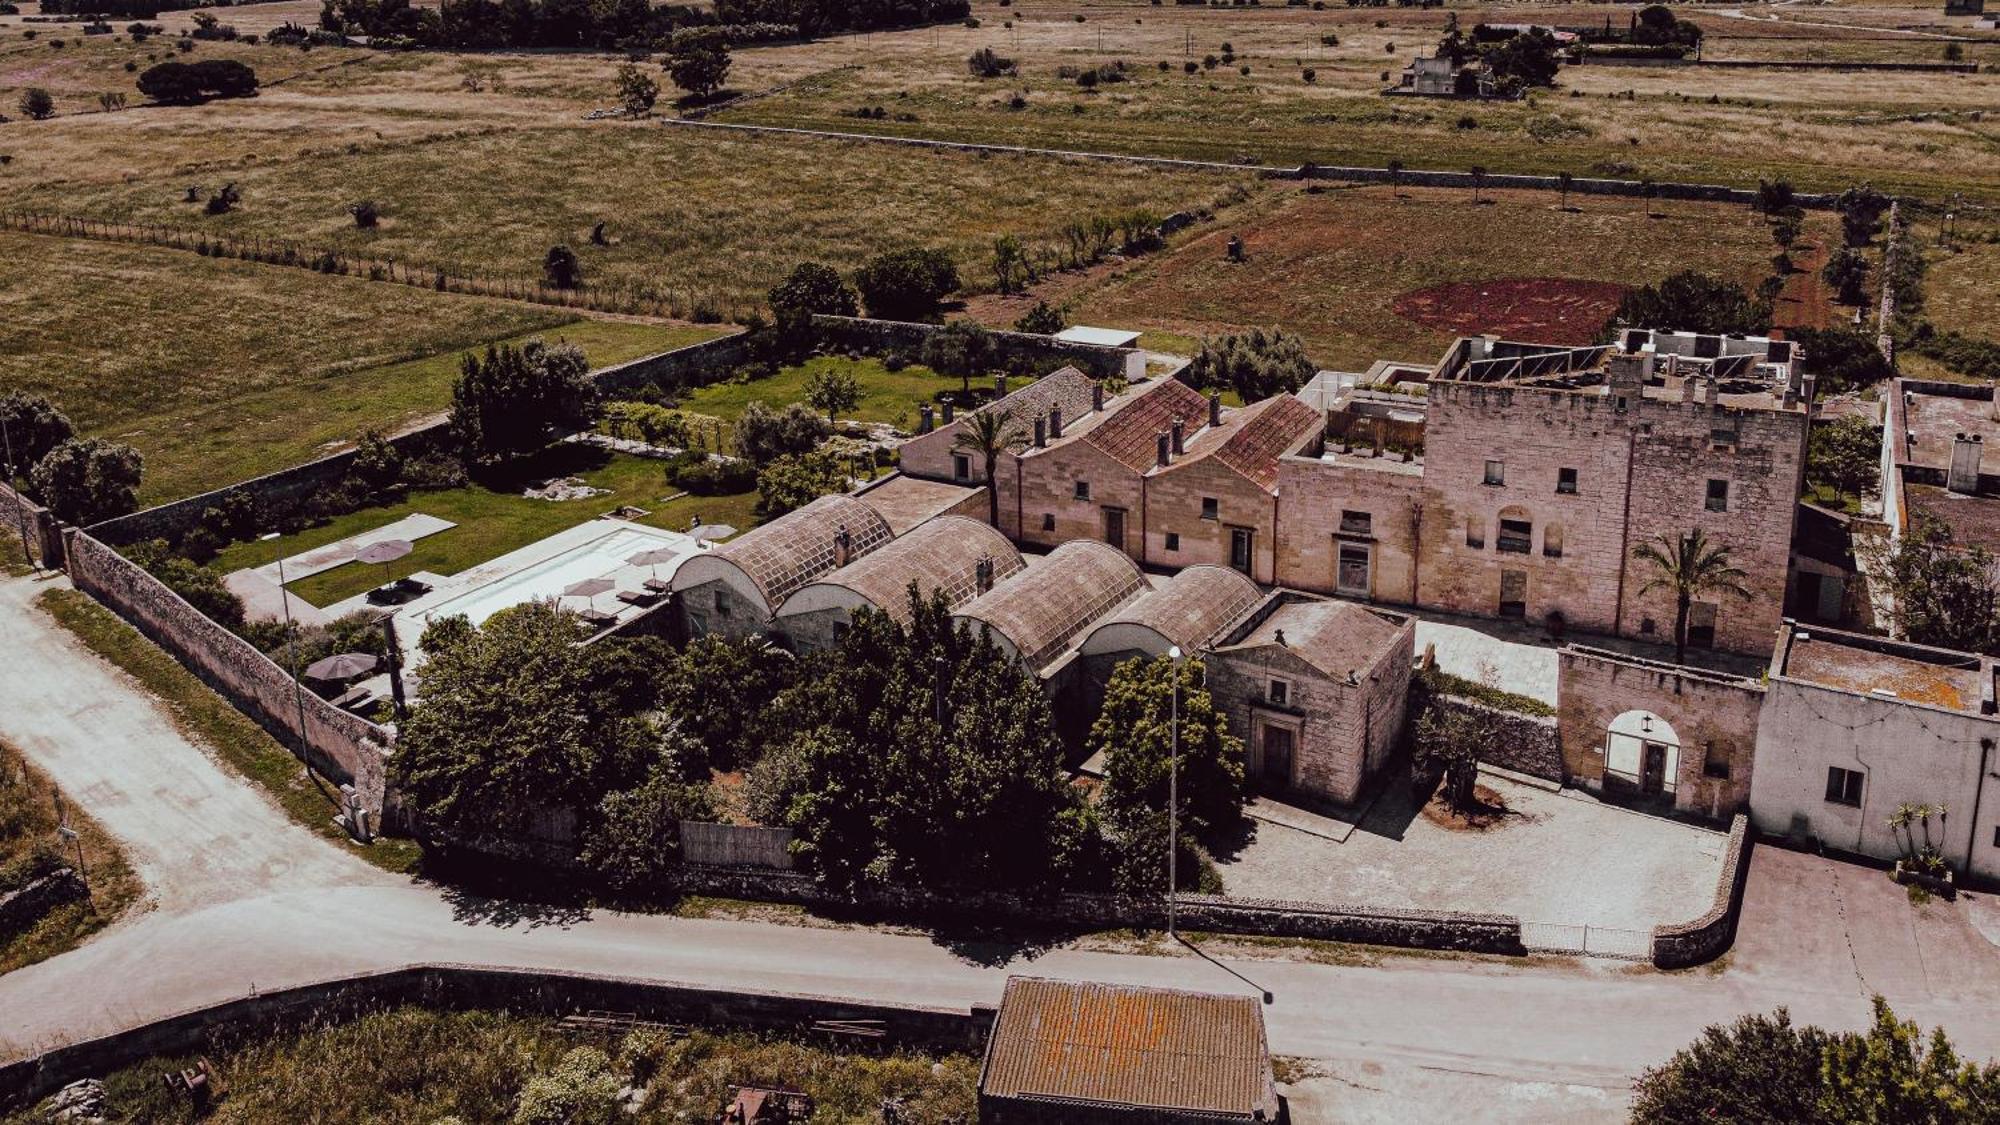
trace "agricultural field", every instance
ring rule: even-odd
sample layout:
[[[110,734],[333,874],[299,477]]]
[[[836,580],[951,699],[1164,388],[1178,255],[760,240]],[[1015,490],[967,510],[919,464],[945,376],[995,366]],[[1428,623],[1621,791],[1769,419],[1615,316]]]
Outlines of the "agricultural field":
[[[56,802],[66,799],[51,781],[15,747],[0,741],[0,895],[13,892],[58,867],[75,866],[80,845],[90,897],[56,906],[30,927],[0,937],[0,974],[64,952],[115,920],[141,897],[144,889],[114,839],[68,795],[65,823],[79,834],[74,842],[57,836]],[[0,574],[7,560],[0,557]]]
[[[1586,343],[1596,338],[1625,286],[1652,282],[1682,269],[1702,269],[1753,288],[1769,271],[1773,246],[1763,219],[1742,206],[1661,202],[1650,219],[1642,200],[1572,196],[1566,212],[1555,193],[1495,192],[1476,205],[1469,193],[1382,187],[1289,192],[1170,251],[1113,270],[1065,296],[1078,320],[1148,330],[1153,345],[1173,351],[1204,335],[1259,325],[1277,325],[1300,333],[1317,362],[1359,372],[1378,358],[1430,362],[1456,335],[1490,331],[1542,342]],[[1232,232],[1245,240],[1247,261],[1227,261],[1224,244]],[[1831,225],[1816,218],[1807,240],[1832,236]],[[1780,322],[1793,310],[1781,304]]]
[[[1925,299],[1923,314],[1941,329],[1952,330],[2000,342],[2000,224],[1981,228],[1960,228],[1960,237],[1948,248],[1936,245],[1936,227],[1926,225],[1915,228],[1928,264],[1924,285]]]
[[[0,232],[0,382],[52,396],[83,431],[131,443],[147,457],[147,502],[187,495],[308,459],[370,427],[394,428],[448,407],[460,351],[489,341],[535,335],[572,340],[601,366],[713,337],[715,328],[579,319],[568,310],[452,294],[151,247]]]

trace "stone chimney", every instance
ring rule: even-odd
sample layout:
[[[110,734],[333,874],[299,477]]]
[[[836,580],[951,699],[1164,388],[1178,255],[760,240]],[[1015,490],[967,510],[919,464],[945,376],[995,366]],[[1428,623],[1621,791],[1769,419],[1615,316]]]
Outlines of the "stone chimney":
[[[1215,427],[1221,425],[1221,400],[1219,392],[1211,390],[1208,396],[1208,426]]]
[[[983,556],[975,563],[975,581],[977,590],[981,593],[991,590],[994,582],[994,562],[991,556]]]
[[[839,526],[834,539],[834,554],[836,567],[843,566],[849,562],[851,550],[851,534],[844,523]]]
[[[1697,389],[1697,379],[1691,376],[1682,380],[1681,397],[1682,403],[1691,403],[1695,401]]]
[[[1185,421],[1180,417],[1175,417],[1171,424],[1171,441],[1173,454],[1177,456],[1184,453]]]
[[[943,404],[943,424],[950,425],[954,421],[955,409],[955,403],[948,399]]]
[[[1947,487],[1950,492],[1969,495],[1977,492],[1979,484],[1980,466],[1983,450],[1983,439],[1977,434],[1957,433],[1953,439],[1951,459],[1947,477]]]
[[[927,434],[933,432],[935,428],[935,410],[933,405],[929,403],[920,405],[919,434]]]
[[[1034,421],[1034,434],[1033,443],[1036,448],[1046,447],[1047,442],[1048,428],[1046,418],[1038,416]]]
[[[1717,407],[1719,400],[1719,380],[1713,375],[1708,375],[1703,382],[1703,393],[1705,405],[1711,408]]]
[[[1104,389],[1102,383],[1094,381],[1092,387],[1092,412],[1102,411],[1104,407]]]
[[[1171,460],[1171,435],[1163,431],[1156,436],[1156,458],[1158,466],[1167,466]]]
[[[1651,373],[1651,358],[1642,353],[1615,353],[1609,357],[1606,368],[1607,380],[1614,396],[1622,396],[1636,401],[1643,393],[1644,384]]]
[[[1060,439],[1062,435],[1062,426],[1063,418],[1061,408],[1053,405],[1048,412],[1048,430],[1050,439]]]

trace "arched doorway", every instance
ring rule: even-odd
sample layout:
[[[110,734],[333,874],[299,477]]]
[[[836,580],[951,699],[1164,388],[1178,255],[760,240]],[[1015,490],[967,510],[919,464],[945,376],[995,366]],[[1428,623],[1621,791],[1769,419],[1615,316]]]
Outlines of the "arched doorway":
[[[1676,791],[1681,742],[1673,727],[1653,712],[1632,709],[1617,716],[1607,730],[1605,745],[1605,783],[1607,788],[1618,787],[1644,795],[1672,798]]]

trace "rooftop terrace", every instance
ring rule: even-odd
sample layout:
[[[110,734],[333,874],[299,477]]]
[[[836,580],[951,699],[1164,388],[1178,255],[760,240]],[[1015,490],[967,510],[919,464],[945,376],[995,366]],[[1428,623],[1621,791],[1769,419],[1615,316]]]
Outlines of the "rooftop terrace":
[[[1983,657],[1872,637],[1819,629],[1793,629],[1781,640],[1775,672],[1788,678],[1825,687],[1975,714],[1982,713],[1982,701],[1992,699],[1993,665]]]

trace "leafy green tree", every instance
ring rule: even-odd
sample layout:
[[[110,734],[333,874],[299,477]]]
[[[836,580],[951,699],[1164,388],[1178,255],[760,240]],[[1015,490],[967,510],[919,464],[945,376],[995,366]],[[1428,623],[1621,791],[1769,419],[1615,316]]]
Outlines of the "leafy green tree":
[[[941,249],[907,248],[887,252],[870,259],[856,274],[855,283],[869,316],[880,319],[926,322],[936,320],[941,313],[943,299],[960,287],[961,283],[954,261],[949,253]]]
[[[979,457],[989,501],[989,525],[999,528],[999,505],[996,478],[997,463],[1002,454],[1021,446],[1025,441],[1011,411],[995,407],[977,411],[967,417],[953,443],[954,447]]]
[[[684,757],[701,753],[701,749],[672,722],[659,729],[659,759],[642,783],[630,789],[612,790],[603,797],[584,837],[582,862],[612,887],[625,892],[643,892],[662,888],[680,862],[680,822],[713,820],[715,813],[704,777],[692,782],[685,777]]]
[[[150,67],[138,76],[136,83],[138,91],[152,100],[165,104],[189,104],[213,97],[246,97],[257,90],[259,81],[253,69],[240,61],[228,59],[212,59],[188,63],[168,61]]]
[[[135,543],[124,551],[126,557],[153,575],[206,617],[234,631],[240,631],[245,623],[245,609],[240,597],[228,588],[221,573],[212,567],[201,565],[174,552],[163,538]]]
[[[1511,36],[1481,51],[1481,56],[1497,81],[1513,80],[1524,87],[1552,87],[1560,64],[1557,42],[1547,30],[1538,27],[1525,32]]]
[[[358,440],[348,476],[360,485],[372,497],[385,497],[397,491],[402,485],[404,459],[400,450],[390,442],[380,430],[371,428],[363,432]]]
[[[1038,300],[1034,306],[1017,319],[1013,326],[1015,331],[1043,335],[1053,335],[1067,328],[1067,320],[1063,310],[1050,305],[1046,300]]]
[[[1668,277],[1657,285],[1643,286],[1628,291],[1621,300],[1609,327],[1625,326],[1717,334],[1759,334],[1770,327],[1771,308],[1755,300],[1740,286],[1696,271],[1684,271]]]
[[[720,44],[712,43],[682,47],[670,54],[664,64],[673,83],[695,100],[707,100],[724,87],[731,65],[731,58],[726,48]]]
[[[1064,756],[1045,694],[1036,677],[985,639],[953,625],[949,603],[939,594],[922,598],[912,584],[909,624],[867,609],[857,614],[837,651],[815,660],[777,707],[802,734],[797,736],[798,776],[788,812],[798,855],[819,880],[838,888],[903,882],[932,887],[1030,888],[1055,886],[1076,870],[1089,834],[1090,819],[1063,766]]]
[[[757,475],[758,502],[755,508],[762,519],[772,519],[804,506],[823,496],[847,490],[851,482],[847,467],[841,459],[822,449],[809,452],[779,457],[764,466]]]
[[[1813,424],[1809,437],[1806,476],[1809,482],[1831,488],[1841,497],[1859,497],[1879,483],[1882,438],[1880,426],[1860,415],[1846,415],[1832,420]]]
[[[581,348],[563,342],[551,346],[534,338],[518,348],[511,345],[489,345],[483,356],[469,352],[462,358],[460,374],[454,386],[450,425],[469,461],[494,463],[537,451],[564,432],[586,428],[594,419],[599,399]]]
[[[1630,1120],[1636,1125],[1675,1125],[1724,1121],[1755,1125],[1791,1125],[1815,1121],[1822,1091],[1820,1067],[1830,1036],[1816,1027],[1796,1027],[1783,1007],[1772,1015],[1748,1014],[1727,1025],[1713,1025],[1663,1065],[1646,1070],[1636,1082]]]
[[[1889,210],[1891,203],[1889,198],[1869,185],[1863,184],[1845,190],[1835,199],[1835,207],[1841,218],[1845,245],[1852,248],[1866,247],[1880,230],[1882,217]]]
[[[1181,829],[1201,839],[1233,827],[1240,821],[1246,796],[1243,742],[1229,732],[1227,722],[1207,688],[1202,661],[1189,657],[1178,666],[1164,656],[1149,660],[1134,658],[1116,667],[1107,686],[1103,706],[1086,739],[1088,752],[1104,755],[1105,780],[1099,803],[1107,816],[1116,819],[1135,807],[1164,813],[1168,806],[1169,770],[1173,744],[1172,699],[1176,678],[1180,685],[1178,815]]]
[[[770,290],[766,297],[780,335],[795,341],[809,339],[811,335],[811,316],[818,315],[853,317],[859,312],[856,293],[833,268],[817,262],[804,262],[795,267],[786,279]]]
[[[17,479],[25,475],[52,450],[74,436],[74,429],[68,418],[47,397],[13,389],[0,395],[0,425],[5,425],[6,446],[0,449],[0,478]],[[11,449],[12,461],[6,462],[6,449]]]
[[[1025,245],[1018,235],[1006,234],[996,238],[993,247],[993,267],[997,290],[1002,294],[1012,294],[1022,290],[1033,275],[1034,269]]]
[[[932,333],[924,340],[920,353],[922,363],[942,375],[961,378],[963,393],[969,397],[971,379],[992,369],[997,360],[997,348],[990,332],[976,322],[961,320],[946,324],[942,330]]]
[[[1883,565],[1877,568],[1885,580],[1897,634],[1917,643],[1970,652],[1990,652],[2000,647],[2000,584],[1995,581],[1993,555],[1980,545],[1959,545],[1949,524],[1922,516],[1884,552]]]
[[[1819,1116],[1826,1121],[1864,1123],[1942,1123],[2000,1120],[2000,1067],[1961,1061],[1942,1027],[1934,1030],[1927,1044],[1916,1022],[1898,1020],[1881,995],[1873,997],[1874,1020],[1866,1033],[1838,1035],[1826,1047],[1821,1065],[1822,1093]]]
[[[851,410],[860,402],[860,384],[855,374],[846,368],[821,368],[809,376],[805,386],[806,401],[815,408],[826,412],[829,424],[836,424],[839,411]]]
[[[1654,540],[1634,547],[1631,556],[1649,571],[1639,590],[1641,596],[1658,589],[1670,593],[1675,601],[1675,664],[1684,663],[1687,627],[1693,600],[1711,594],[1727,594],[1747,602],[1752,596],[1745,583],[1748,574],[1733,564],[1727,546],[1711,543],[1705,532],[1697,528],[1677,536],[1662,532]]]
[[[1836,299],[1842,304],[1857,306],[1867,303],[1868,299],[1866,288],[1871,269],[1870,263],[1864,255],[1851,247],[1842,247],[1829,256],[1822,269],[1821,278],[1836,291]]]
[[[776,741],[781,728],[776,724],[771,710],[778,696],[796,681],[800,662],[794,655],[759,636],[738,640],[712,635],[695,640],[658,667],[658,706],[664,714],[677,716],[700,752],[699,768],[736,769],[758,760],[768,743]]]
[[[621,64],[616,74],[616,86],[620,103],[628,116],[641,117],[649,115],[656,103],[660,90],[658,82],[634,63]]]
[[[761,466],[783,457],[810,453],[831,435],[831,426],[806,404],[793,403],[781,410],[774,410],[762,402],[753,400],[739,417],[732,434],[736,454]]]
[[[533,602],[498,612],[479,627],[433,638],[427,629],[422,695],[401,727],[391,777],[424,823],[467,838],[519,832],[527,828],[534,810],[563,807],[590,810],[615,786],[608,783],[618,767],[636,756],[631,741],[642,734],[626,717],[587,706],[588,670],[578,643],[587,633],[577,617],[548,603]]]
[[[1205,339],[1197,355],[1178,377],[1198,389],[1234,389],[1246,404],[1276,395],[1295,392],[1315,375],[1316,366],[1307,354],[1301,337],[1283,330],[1255,328],[1249,332]]]
[[[1894,364],[1884,357],[1873,333],[1846,326],[1836,326],[1823,329],[1800,327],[1787,328],[1786,335],[1803,351],[1805,369],[1815,375],[1819,391],[1824,394],[1867,388],[1895,376],[1897,372]]]
[[[134,447],[97,438],[69,438],[53,448],[30,470],[29,491],[61,521],[79,526],[87,526],[136,511],[136,492],[143,475],[143,457]]]

